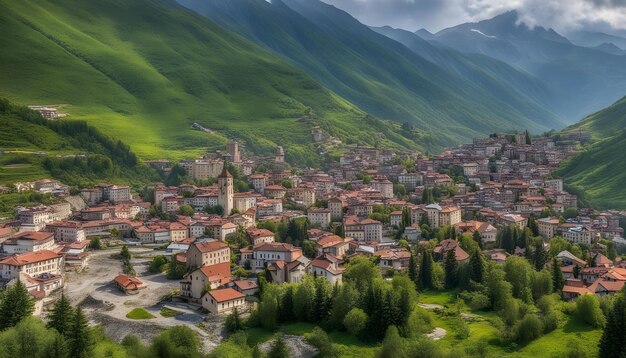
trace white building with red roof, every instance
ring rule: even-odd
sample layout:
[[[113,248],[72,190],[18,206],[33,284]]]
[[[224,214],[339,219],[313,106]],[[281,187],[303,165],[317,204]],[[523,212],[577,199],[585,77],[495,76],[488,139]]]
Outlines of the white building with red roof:
[[[18,254],[30,252],[36,252],[44,250],[58,251],[61,248],[56,244],[54,233],[48,232],[40,232],[24,231],[26,232],[21,232],[14,235],[2,243],[2,252],[9,254]]]
[[[62,254],[47,250],[17,254],[3,258],[0,262],[0,277],[5,280],[12,280],[20,277],[20,274],[25,274],[31,277],[36,277],[43,274],[62,275],[64,271],[64,258]]]
[[[212,314],[223,314],[232,312],[236,308],[242,309],[246,304],[244,294],[232,288],[225,288],[223,289],[211,290],[202,297],[202,306]]]

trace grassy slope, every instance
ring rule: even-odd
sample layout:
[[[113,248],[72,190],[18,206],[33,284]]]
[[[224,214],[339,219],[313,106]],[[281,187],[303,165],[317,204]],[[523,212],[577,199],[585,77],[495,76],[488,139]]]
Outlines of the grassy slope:
[[[557,173],[565,178],[566,182],[574,192],[582,193],[583,203],[603,208],[626,209],[626,190],[623,184],[626,180],[626,133],[623,129],[626,124],[626,97],[606,109],[593,114],[570,129],[580,128],[590,131],[596,141],[587,147],[580,153],[563,164]]]
[[[222,148],[229,136],[242,138],[250,148],[259,152],[271,152],[275,145],[284,145],[294,161],[310,159],[313,149],[308,131],[313,124],[322,124],[343,139],[373,144],[377,138],[372,126],[363,122],[365,113],[319,85],[305,74],[239,37],[167,0],[139,0],[130,2],[118,0],[91,1],[61,0],[31,2],[0,1],[0,32],[12,35],[0,37],[0,67],[12,70],[0,72],[0,95],[23,104],[65,104],[63,111],[70,113],[72,118],[85,120],[112,136],[128,143],[143,158],[180,158],[199,154],[209,149]],[[416,144],[397,134],[395,126],[377,122],[390,139],[381,143],[416,148]],[[298,120],[308,106],[319,116],[317,123],[303,124]],[[220,134],[209,134],[189,129],[194,121],[208,128],[218,130]]]
[[[177,0],[183,4],[289,59],[333,90],[365,110],[383,118],[409,122],[434,134],[438,144],[446,146],[455,141],[466,140],[480,133],[524,127],[537,131],[552,127],[560,127],[554,114],[550,113],[536,103],[519,98],[512,99],[501,95],[501,90],[496,97],[471,81],[446,71],[386,37],[376,33],[339,10],[311,1],[311,8],[296,1],[274,1],[272,5],[262,0],[217,0],[208,2],[199,0]]]

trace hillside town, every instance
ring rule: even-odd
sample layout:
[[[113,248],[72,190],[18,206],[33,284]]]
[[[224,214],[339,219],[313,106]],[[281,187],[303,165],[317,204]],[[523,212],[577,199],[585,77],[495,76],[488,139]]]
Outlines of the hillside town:
[[[82,282],[90,279],[92,260],[109,260],[106,279],[89,286],[95,291],[111,285],[122,295],[136,295],[149,290],[153,280],[143,278],[155,273],[133,267],[133,260],[108,257],[116,252],[151,252],[141,265],[147,265],[160,254],[169,262],[169,273],[159,273],[173,303],[203,320],[214,320],[237,309],[247,313],[255,306],[261,279],[277,283],[301,283],[306,275],[325,278],[331,285],[341,282],[346,262],[357,256],[374,257],[384,278],[409,269],[412,252],[420,252],[419,247],[431,247],[434,261],[443,261],[451,250],[459,264],[471,259],[462,237],[473,239],[486,259],[502,264],[511,256],[531,257],[532,250],[554,250],[565,282],[561,290],[562,299],[572,300],[582,295],[608,296],[619,292],[626,282],[626,263],[619,256],[626,246],[619,212],[581,208],[575,195],[564,190],[563,180],[552,176],[553,170],[574,153],[585,136],[531,137],[525,132],[514,134],[494,134],[431,156],[351,145],[327,170],[289,167],[282,147],[276,148],[274,157],[245,157],[236,141],[229,142],[225,151],[178,163],[165,160],[146,162],[167,178],[177,171],[184,170],[184,180],[178,184],[153,183],[142,193],[136,193],[127,185],[101,184],[72,193],[63,183],[50,179],[16,185],[17,190],[51,194],[59,203],[15,208],[15,216],[0,224],[0,277],[3,286],[20,280],[36,300],[39,315],[64,292],[80,292],[82,300],[92,292],[85,292]],[[526,244],[520,235],[527,229],[543,239],[540,246]]]

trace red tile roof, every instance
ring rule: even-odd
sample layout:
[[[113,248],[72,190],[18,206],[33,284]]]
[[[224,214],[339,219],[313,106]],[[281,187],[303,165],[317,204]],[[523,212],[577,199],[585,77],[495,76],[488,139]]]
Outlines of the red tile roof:
[[[45,250],[35,252],[13,255],[0,260],[0,264],[3,264],[13,266],[22,266],[33,263],[54,259],[61,258],[61,255],[52,251]]]
[[[224,243],[219,241],[211,241],[209,242],[196,242],[191,245],[195,246],[200,252],[205,253],[210,252],[226,248],[229,246]]]
[[[223,302],[238,299],[243,298],[246,296],[245,295],[231,288],[224,288],[226,289],[221,289],[209,291],[208,294],[217,302]]]

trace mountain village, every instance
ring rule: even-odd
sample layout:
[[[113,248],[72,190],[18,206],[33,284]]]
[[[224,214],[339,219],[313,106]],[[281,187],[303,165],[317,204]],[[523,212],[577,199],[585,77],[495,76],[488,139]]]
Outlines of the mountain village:
[[[352,146],[326,170],[292,168],[285,163],[285,152],[280,146],[271,158],[245,158],[235,140],[228,143],[226,151],[176,164],[165,160],[146,162],[167,176],[178,166],[192,183],[210,183],[204,186],[182,183],[176,187],[154,182],[142,199],[127,186],[101,184],[71,196],[65,184],[49,179],[15,185],[15,190],[30,190],[54,195],[60,203],[16,208],[15,216],[0,224],[0,276],[4,286],[20,280],[36,300],[39,315],[64,292],[71,299],[99,298],[106,305],[117,299],[123,308],[129,297],[149,296],[147,302],[158,305],[166,295],[166,306],[192,317],[191,323],[218,321],[233,310],[248,312],[256,305],[260,278],[277,283],[301,282],[306,275],[324,278],[333,285],[341,281],[345,262],[356,256],[374,257],[384,278],[408,270],[413,251],[432,250],[434,261],[443,261],[451,249],[458,263],[470,260],[462,236],[478,244],[485,259],[503,263],[511,255],[531,257],[533,250],[550,250],[556,236],[573,248],[556,254],[565,281],[561,296],[568,301],[583,295],[611,295],[620,291],[626,282],[626,264],[616,255],[626,247],[619,212],[579,208],[576,196],[564,190],[562,179],[551,177],[552,170],[573,154],[586,135],[579,132],[553,137],[530,137],[527,133],[491,135],[429,157],[374,148]],[[178,276],[147,270],[155,256],[163,256]],[[510,235],[528,229],[544,239],[540,249]],[[103,275],[93,282],[91,265],[98,260]],[[245,182],[251,190],[237,193],[235,181]],[[137,258],[113,257],[121,250]],[[117,318],[124,320],[124,311]]]

